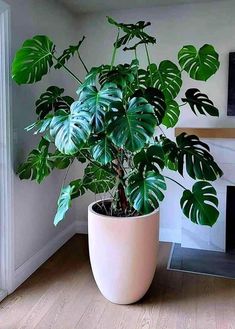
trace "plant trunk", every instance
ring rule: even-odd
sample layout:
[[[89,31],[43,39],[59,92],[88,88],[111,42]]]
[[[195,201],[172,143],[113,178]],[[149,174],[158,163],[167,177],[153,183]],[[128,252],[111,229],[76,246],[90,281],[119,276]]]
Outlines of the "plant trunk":
[[[118,187],[118,197],[122,211],[125,213],[127,212],[128,207],[128,203],[125,192],[123,185],[120,183]]]

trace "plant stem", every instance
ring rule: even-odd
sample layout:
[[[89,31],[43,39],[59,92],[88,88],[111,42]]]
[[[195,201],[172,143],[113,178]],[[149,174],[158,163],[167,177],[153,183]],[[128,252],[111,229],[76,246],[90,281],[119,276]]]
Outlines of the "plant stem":
[[[64,187],[66,179],[67,179],[68,173],[73,162],[74,161],[70,162],[70,163],[67,169],[64,177],[62,182],[61,189],[61,191],[63,187]]]
[[[165,178],[170,180],[177,184],[182,188],[185,190],[186,190],[188,189],[181,184],[177,182],[177,181],[170,177],[166,176],[164,176]]]
[[[135,56],[135,58],[138,62],[137,52],[136,47],[134,50]],[[139,82],[138,69],[137,71],[137,83],[139,89]],[[139,67],[139,66],[138,65],[138,67]]]
[[[187,105],[186,101],[185,103],[179,105],[179,107],[181,107]]]
[[[53,58],[67,71],[75,80],[81,84],[82,84],[82,81],[68,68],[63,64],[53,55]]]
[[[87,74],[89,71],[87,67],[81,57],[79,52],[77,50],[78,57],[82,64]]]
[[[115,60],[117,49],[117,42],[119,37],[120,29],[118,29],[118,31],[116,39],[114,46],[112,57],[111,62],[110,70],[112,70]]]
[[[151,86],[153,84],[152,73],[150,67],[151,63],[149,54],[148,49],[146,43],[145,45],[145,49],[147,57],[149,69],[150,74]]]
[[[161,131],[164,136],[167,137],[166,135],[160,126],[157,127],[161,130]]]

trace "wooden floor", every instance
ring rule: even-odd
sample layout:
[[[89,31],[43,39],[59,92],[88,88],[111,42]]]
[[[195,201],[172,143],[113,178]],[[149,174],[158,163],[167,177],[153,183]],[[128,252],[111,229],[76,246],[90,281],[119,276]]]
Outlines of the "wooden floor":
[[[159,259],[159,264],[154,281],[149,291],[142,301],[133,305],[127,306],[114,305],[103,298],[99,292],[93,279],[88,259],[87,236],[76,235],[52,257],[20,287],[0,304],[0,329],[75,329],[182,329],[235,329],[235,280],[232,280],[165,270],[171,245],[163,242],[160,246]]]

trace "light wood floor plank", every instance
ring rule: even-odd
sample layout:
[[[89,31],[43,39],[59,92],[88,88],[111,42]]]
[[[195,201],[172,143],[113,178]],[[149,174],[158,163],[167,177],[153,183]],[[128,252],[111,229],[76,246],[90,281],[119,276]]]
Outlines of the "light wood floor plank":
[[[126,306],[112,304],[101,295],[94,281],[89,262],[87,243],[87,236],[76,235],[52,257],[20,287],[0,304],[0,329],[235,329],[235,280],[225,279],[193,274],[171,271],[166,270],[171,244],[161,242],[159,251],[157,272],[150,288],[145,297],[138,303]]]

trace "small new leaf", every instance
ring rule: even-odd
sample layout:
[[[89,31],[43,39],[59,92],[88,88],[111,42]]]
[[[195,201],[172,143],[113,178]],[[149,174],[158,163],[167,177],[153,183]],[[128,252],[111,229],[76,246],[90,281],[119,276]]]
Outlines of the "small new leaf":
[[[57,61],[58,61],[56,65],[55,66],[54,65],[55,69],[59,69],[72,57],[79,51],[79,49],[85,38],[85,36],[83,36],[83,37],[79,42],[77,45],[70,45],[69,48],[65,49],[62,54],[62,55],[58,57]]]

